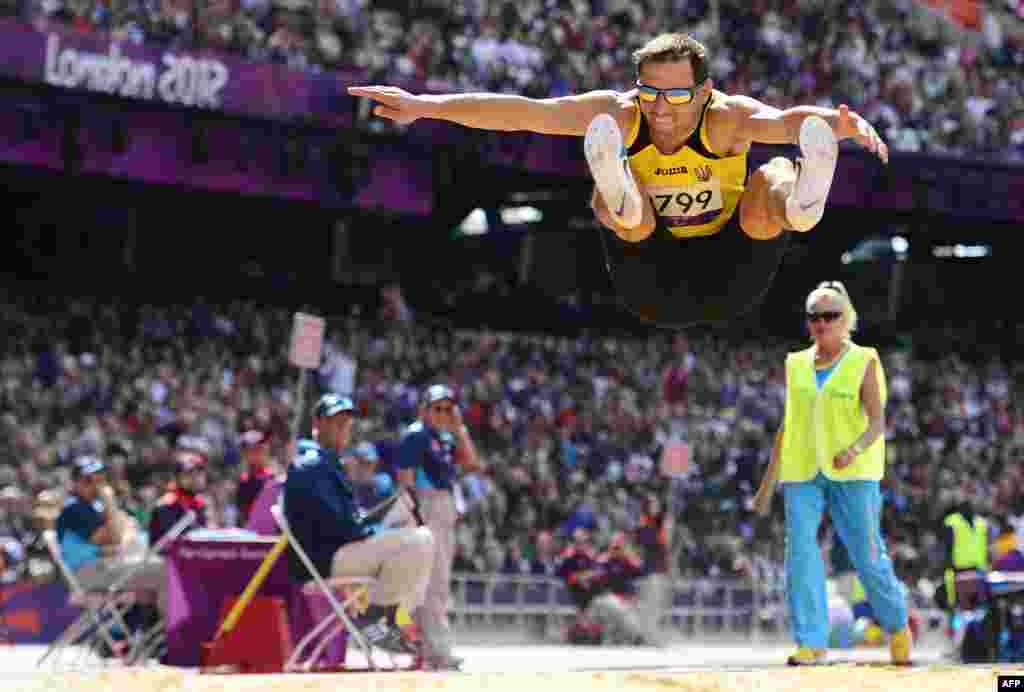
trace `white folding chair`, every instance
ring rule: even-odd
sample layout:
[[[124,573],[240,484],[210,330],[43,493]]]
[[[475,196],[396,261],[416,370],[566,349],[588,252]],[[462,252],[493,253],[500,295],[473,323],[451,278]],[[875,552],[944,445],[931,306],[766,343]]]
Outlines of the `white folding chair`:
[[[86,650],[92,650],[98,636],[100,643],[106,643],[113,652],[116,648],[110,622],[111,618],[124,632],[128,631],[118,607],[110,608],[110,618],[105,618],[105,611],[110,605],[108,592],[85,591],[64,560],[56,531],[52,529],[43,531],[43,539],[53,560],[69,588],[69,601],[81,608],[82,612],[47,649],[39,660],[36,666],[41,666],[52,654],[57,658],[64,649],[75,645],[91,632],[93,636],[86,641]]]
[[[362,651],[371,670],[378,671],[377,666],[372,656],[373,646],[354,624],[345,609],[359,598],[359,593],[352,594],[342,604],[334,593],[332,586],[362,586],[367,589],[376,581],[371,577],[350,577],[332,578],[329,584],[321,575],[293,534],[285,516],[282,496],[271,509],[272,515],[302,563],[312,576],[315,584],[331,606],[333,612],[316,625],[296,646],[285,667],[286,671],[309,671],[319,658],[327,644],[346,630]],[[334,627],[328,635],[322,638],[319,644],[303,663],[299,662],[305,648],[317,637],[322,635],[333,623]],[[308,583],[304,590],[309,589]]]
[[[43,539],[52,557],[69,588],[71,602],[81,607],[83,612],[44,653],[36,665],[41,666],[49,657],[64,648],[75,644],[91,631],[99,637],[99,641],[108,645],[111,651],[116,650],[110,620],[119,627],[126,637],[130,633],[122,615],[133,602],[124,603],[125,598],[131,598],[133,594],[121,590],[148,561],[195,522],[196,513],[190,510],[155,544],[147,548],[142,560],[132,563],[136,568],[127,570],[107,587],[86,590],[79,581],[64,559],[56,531],[52,529],[43,532]],[[139,654],[153,650],[160,644],[159,638],[153,646],[156,633],[167,624],[162,619],[158,624],[140,636],[130,649],[126,661],[139,660]],[[96,635],[87,640],[89,645],[96,644]],[[145,644],[145,650],[139,647]]]

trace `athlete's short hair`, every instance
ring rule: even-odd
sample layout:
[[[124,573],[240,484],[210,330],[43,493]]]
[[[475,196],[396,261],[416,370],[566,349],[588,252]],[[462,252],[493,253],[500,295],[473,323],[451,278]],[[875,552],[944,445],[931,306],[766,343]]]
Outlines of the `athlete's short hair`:
[[[703,44],[687,34],[683,33],[666,33],[657,36],[649,41],[642,47],[634,52],[632,56],[638,78],[642,66],[646,63],[661,63],[676,62],[689,59],[694,76],[696,86],[702,85],[708,76],[707,49]]]

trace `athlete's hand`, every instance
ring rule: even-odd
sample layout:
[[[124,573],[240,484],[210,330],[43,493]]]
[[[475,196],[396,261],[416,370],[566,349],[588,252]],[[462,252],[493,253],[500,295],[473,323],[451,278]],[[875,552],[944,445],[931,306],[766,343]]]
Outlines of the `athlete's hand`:
[[[404,125],[424,117],[429,117],[432,111],[433,103],[428,97],[411,94],[401,88],[388,86],[353,86],[346,89],[351,96],[371,98],[377,104],[373,109],[373,114],[396,122]]]
[[[644,205],[644,214],[641,222],[637,227],[627,228],[617,223],[611,213],[598,189],[595,187],[592,198],[591,205],[596,217],[600,223],[611,230],[621,239],[628,242],[638,242],[644,240],[652,234],[656,227],[653,207],[649,199],[645,198]]]
[[[852,138],[859,144],[878,156],[885,163],[889,162],[888,147],[878,134],[874,127],[861,116],[855,112],[850,110],[847,105],[843,104],[839,106],[839,116],[835,132],[837,139]]]

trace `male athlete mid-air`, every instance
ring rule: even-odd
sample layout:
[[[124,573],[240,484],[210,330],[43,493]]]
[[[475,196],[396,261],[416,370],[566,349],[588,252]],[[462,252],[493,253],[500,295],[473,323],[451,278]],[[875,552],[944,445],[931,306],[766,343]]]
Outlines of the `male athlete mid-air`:
[[[596,185],[592,206],[601,224],[607,263],[617,290],[633,313],[656,323],[675,326],[732,319],[758,303],[772,282],[787,244],[789,230],[808,232],[822,217],[836,166],[839,140],[851,138],[887,162],[889,151],[869,122],[843,105],[836,109],[801,106],[780,110],[749,97],[718,92],[708,74],[708,53],[703,45],[684,33],[660,34],[633,54],[637,77],[635,88],[625,93],[603,90],[545,100],[493,93],[417,95],[389,86],[349,87],[349,94],[375,100],[374,114],[404,124],[423,118],[440,119],[479,129],[585,136],[585,154]],[[795,161],[778,156],[751,172],[747,160],[751,143],[799,144],[802,156]]]

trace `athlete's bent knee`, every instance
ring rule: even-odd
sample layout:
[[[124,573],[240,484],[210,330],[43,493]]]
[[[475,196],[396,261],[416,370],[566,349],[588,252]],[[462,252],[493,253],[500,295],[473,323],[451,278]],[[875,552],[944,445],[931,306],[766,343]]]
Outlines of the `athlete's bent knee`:
[[[783,231],[783,227],[777,221],[773,220],[769,206],[771,202],[770,198],[771,178],[767,169],[773,164],[770,163],[760,167],[751,175],[744,193],[740,201],[740,227],[748,236],[756,240],[769,240],[775,238]]]
[[[635,243],[645,240],[652,235],[656,227],[654,222],[644,222],[635,227],[631,228],[626,228],[613,223],[611,225],[605,224],[622,240],[628,242]]]
[[[740,226],[747,236],[755,240],[770,240],[779,236],[784,229],[780,224],[774,223],[767,219],[767,215],[759,215],[757,220],[745,219],[741,213]]]

